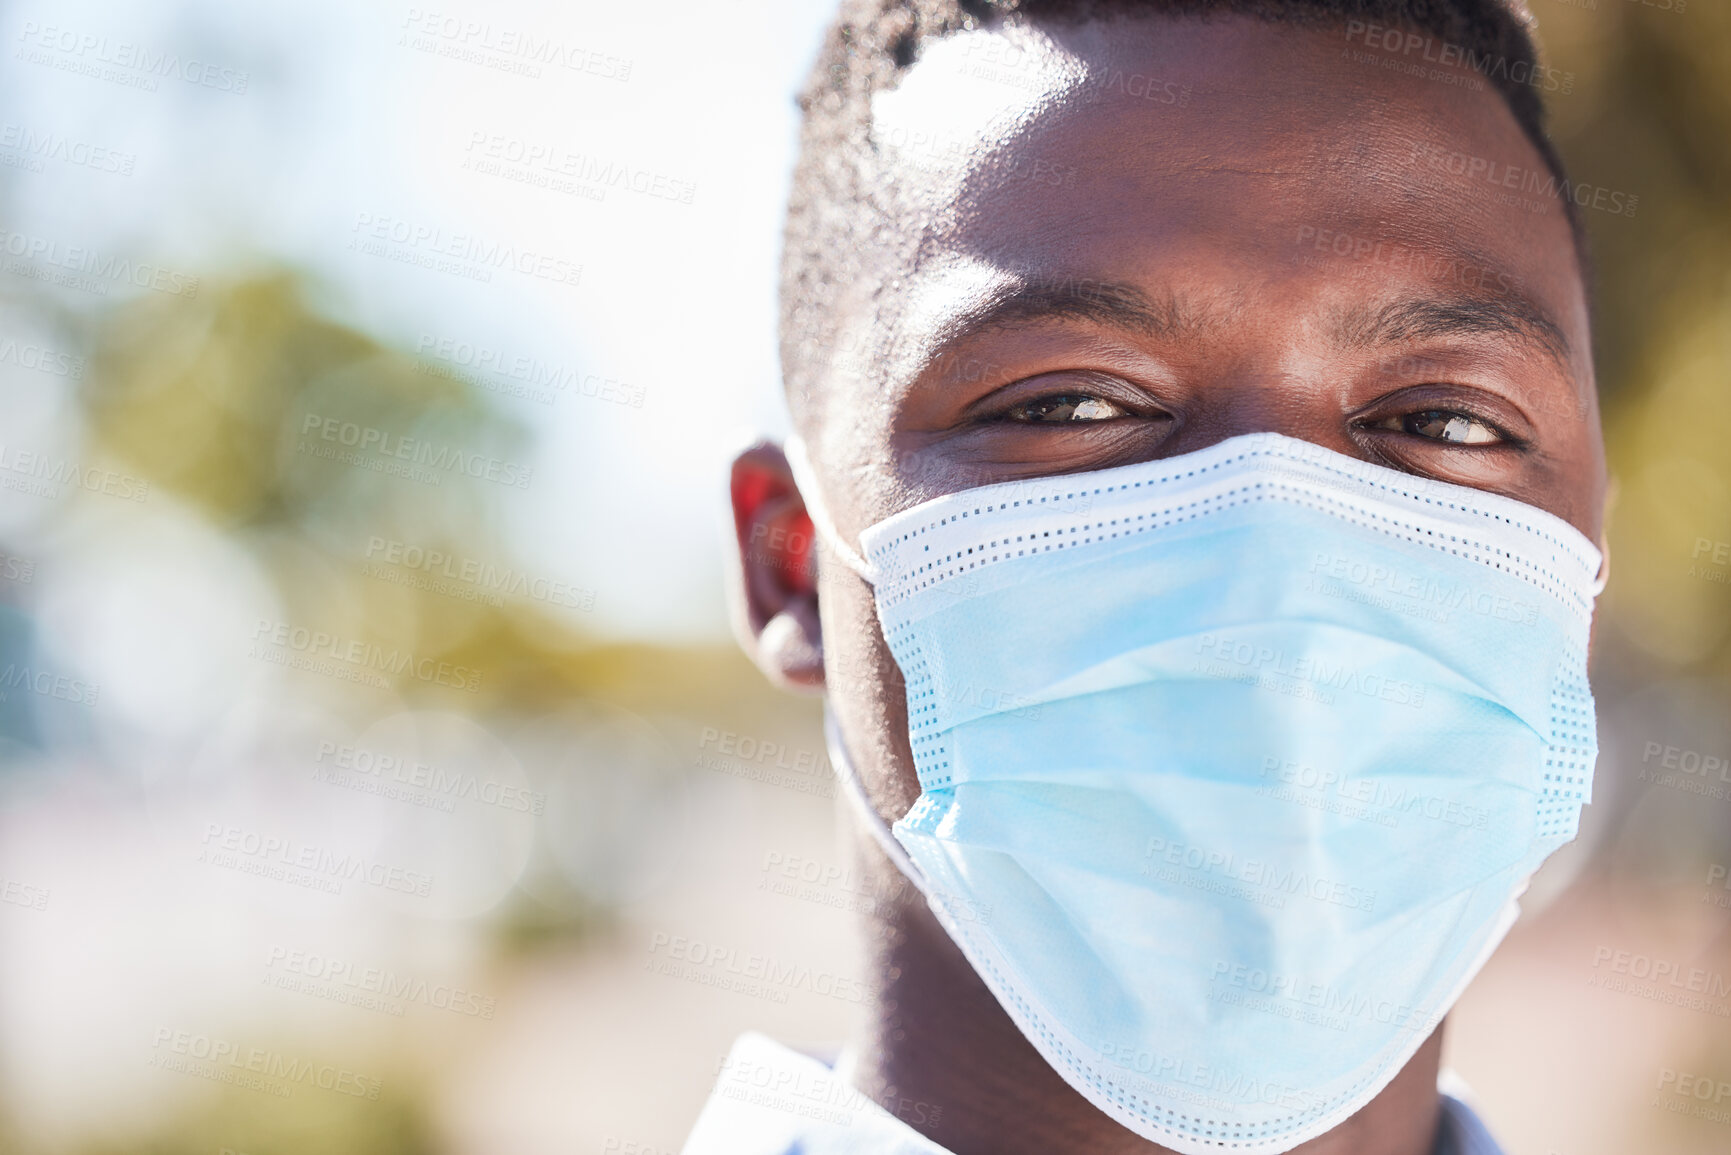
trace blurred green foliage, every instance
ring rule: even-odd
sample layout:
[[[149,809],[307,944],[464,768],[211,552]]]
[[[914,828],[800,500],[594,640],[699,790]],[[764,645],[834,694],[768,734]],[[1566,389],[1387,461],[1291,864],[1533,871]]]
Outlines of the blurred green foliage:
[[[284,271],[238,282],[211,284],[198,296],[137,299],[94,321],[86,409],[96,448],[197,510],[218,530],[244,545],[272,576],[294,620],[486,671],[478,695],[405,678],[394,687],[399,694],[481,713],[504,710],[533,714],[591,694],[636,711],[715,705],[717,693],[743,707],[757,686],[738,677],[747,665],[732,647],[670,647],[595,643],[568,614],[523,597],[495,605],[369,578],[362,567],[370,540],[384,538],[508,568],[518,566],[495,516],[505,488],[448,472],[436,487],[295,451],[307,418],[328,417],[518,462],[527,459],[531,435],[473,387],[312,311],[298,276]]]

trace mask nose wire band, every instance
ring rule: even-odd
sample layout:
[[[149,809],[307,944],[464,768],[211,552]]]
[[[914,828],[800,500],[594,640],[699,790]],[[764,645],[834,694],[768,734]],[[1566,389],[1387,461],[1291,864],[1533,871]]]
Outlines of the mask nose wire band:
[[[870,584],[875,584],[876,573],[871,563],[842,536],[831,518],[816,480],[803,439],[796,434],[789,437],[784,445],[784,451],[818,539],[849,569]]]
[[[826,704],[824,714],[824,733],[830,759],[845,794],[865,825],[868,832],[897,869],[925,895],[930,896],[923,874],[893,835],[889,827],[868,798],[847,751],[835,716]]]

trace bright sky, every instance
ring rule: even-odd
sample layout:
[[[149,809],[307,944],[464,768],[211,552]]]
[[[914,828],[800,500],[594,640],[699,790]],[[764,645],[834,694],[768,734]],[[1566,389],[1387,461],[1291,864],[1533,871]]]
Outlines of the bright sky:
[[[728,0],[659,4],[485,2],[416,5],[329,0],[177,1],[141,6],[111,0],[26,0],[1,15],[0,207],[6,232],[120,254],[207,277],[275,259],[310,271],[332,316],[400,347],[467,356],[470,348],[577,372],[594,396],[566,395],[552,405],[501,398],[539,434],[534,483],[508,511],[524,564],[598,591],[584,629],[664,640],[725,637],[720,560],[724,462],[752,432],[782,430],[774,331],[779,216],[793,155],[796,91],[833,5],[823,0]],[[17,141],[47,132],[81,147],[33,163]],[[471,256],[510,245],[535,272],[491,268]],[[435,250],[459,254],[455,269],[427,269]],[[533,60],[548,41],[569,66]]]

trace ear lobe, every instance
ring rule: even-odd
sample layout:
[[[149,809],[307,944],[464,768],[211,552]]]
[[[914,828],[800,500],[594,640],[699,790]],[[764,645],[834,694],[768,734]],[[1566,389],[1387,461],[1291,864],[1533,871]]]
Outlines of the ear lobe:
[[[735,526],[737,575],[733,588],[735,630],[744,649],[772,681],[785,688],[819,690],[823,687],[822,649],[812,551],[815,534],[783,451],[776,445],[760,441],[735,457],[730,476],[730,495]]]

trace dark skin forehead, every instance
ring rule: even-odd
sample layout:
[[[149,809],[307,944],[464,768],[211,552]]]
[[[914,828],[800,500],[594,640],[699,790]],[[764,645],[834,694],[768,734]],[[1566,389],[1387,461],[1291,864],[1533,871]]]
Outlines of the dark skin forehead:
[[[874,256],[880,275],[854,286],[843,329],[867,371],[838,371],[828,383],[820,429],[808,429],[838,522],[851,539],[869,523],[942,492],[1013,478],[1093,469],[1192,451],[1238,433],[1272,429],[1398,469],[1502,493],[1561,515],[1590,537],[1599,537],[1604,482],[1585,293],[1562,203],[1542,193],[1545,165],[1493,88],[1462,68],[1447,83],[1351,59],[1345,29],[1229,20],[1136,19],[967,33],[928,44],[895,91],[878,97],[873,122],[895,219]],[[1007,407],[1045,394],[1102,388],[1136,417],[1053,428],[1003,420]],[[1363,425],[1420,409],[1466,412],[1508,435],[1492,449],[1450,447]]]

